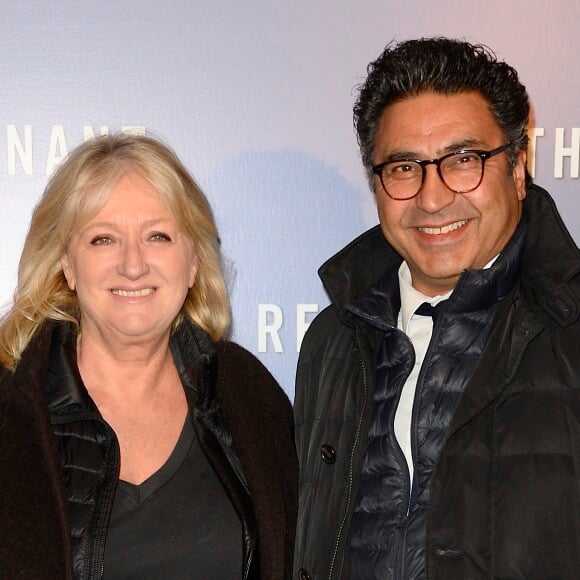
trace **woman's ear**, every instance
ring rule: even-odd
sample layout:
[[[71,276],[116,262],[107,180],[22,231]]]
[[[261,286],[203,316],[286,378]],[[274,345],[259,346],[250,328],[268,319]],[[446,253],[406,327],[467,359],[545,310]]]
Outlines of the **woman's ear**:
[[[190,268],[189,283],[188,288],[192,288],[195,282],[196,277],[198,268],[198,258],[197,254],[194,254],[192,258],[192,262]]]
[[[76,283],[73,268],[71,267],[68,255],[66,253],[61,256],[60,261],[61,267],[66,280],[69,287],[71,291],[75,291]]]

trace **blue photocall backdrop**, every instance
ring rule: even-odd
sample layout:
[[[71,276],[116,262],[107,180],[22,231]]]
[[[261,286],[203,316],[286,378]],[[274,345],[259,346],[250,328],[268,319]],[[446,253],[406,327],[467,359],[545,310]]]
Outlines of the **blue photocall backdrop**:
[[[580,242],[580,71],[580,3],[576,0],[511,0],[464,1],[441,0],[435,4],[418,0],[306,1],[285,2],[274,0],[191,2],[187,0],[153,2],[6,0],[2,3],[0,50],[3,81],[0,85],[0,201],[3,225],[0,231],[0,306],[8,307],[16,281],[17,264],[32,210],[54,168],[70,150],[90,135],[119,130],[149,132],[173,147],[205,191],[213,207],[223,243],[234,314],[233,338],[260,357],[292,398],[297,349],[308,323],[329,302],[316,273],[319,265],[357,235],[377,223],[374,200],[365,179],[352,126],[352,106],[367,66],[390,41],[441,34],[486,44],[517,69],[532,98],[530,168],[537,182],[551,191],[575,240]]]

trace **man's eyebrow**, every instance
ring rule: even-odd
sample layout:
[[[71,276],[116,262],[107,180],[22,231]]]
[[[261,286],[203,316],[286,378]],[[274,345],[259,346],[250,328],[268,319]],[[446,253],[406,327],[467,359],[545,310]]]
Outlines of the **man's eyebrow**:
[[[485,146],[481,140],[470,138],[466,139],[456,140],[439,149],[437,153],[438,157],[451,153],[457,152],[466,149],[482,147]],[[408,150],[396,150],[390,151],[384,154],[381,162],[386,162],[412,160],[422,160],[427,158],[413,150]]]
[[[417,160],[421,158],[418,153],[408,150],[395,150],[387,153],[382,157],[382,162],[387,162],[409,160]]]
[[[439,155],[443,155],[467,149],[479,148],[484,146],[484,144],[481,140],[470,138],[459,140],[450,143],[443,148],[438,151]]]

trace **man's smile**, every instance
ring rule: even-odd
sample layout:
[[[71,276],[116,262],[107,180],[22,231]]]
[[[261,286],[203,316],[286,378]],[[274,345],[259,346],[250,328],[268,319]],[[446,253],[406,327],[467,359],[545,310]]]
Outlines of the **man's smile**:
[[[418,231],[425,234],[434,235],[438,235],[445,234],[463,227],[468,223],[468,220],[461,220],[446,225],[441,227],[417,227]]]

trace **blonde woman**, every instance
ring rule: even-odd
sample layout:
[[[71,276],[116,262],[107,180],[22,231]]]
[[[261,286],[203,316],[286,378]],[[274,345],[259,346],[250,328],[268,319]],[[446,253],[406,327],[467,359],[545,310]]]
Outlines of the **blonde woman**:
[[[52,178],[33,215],[21,260],[13,307],[3,318],[0,331],[0,578],[265,578],[290,578],[296,511],[297,473],[290,402],[265,368],[249,352],[223,339],[230,323],[228,299],[222,273],[217,231],[206,198],[173,152],[151,137],[115,135],[92,139],[75,150]]]

